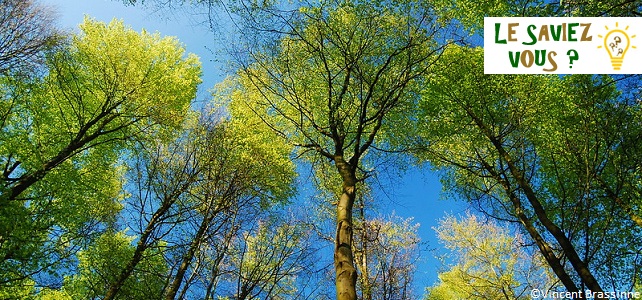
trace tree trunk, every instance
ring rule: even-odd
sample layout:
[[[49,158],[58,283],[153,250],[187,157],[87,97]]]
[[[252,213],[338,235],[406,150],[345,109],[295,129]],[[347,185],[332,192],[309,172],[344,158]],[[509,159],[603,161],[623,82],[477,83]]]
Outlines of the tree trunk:
[[[553,221],[549,219],[546,211],[528,182],[527,183],[521,172],[515,165],[511,157],[497,141],[493,140],[493,143],[497,149],[500,155],[506,162],[509,168],[510,173],[522,189],[533,209],[537,218],[540,222],[555,239],[561,247],[567,258],[583,282],[590,289],[594,292],[603,292],[603,290],[598,282],[594,277],[585,262],[579,256],[575,248],[570,240],[566,235]]]
[[[369,235],[369,228],[365,216],[363,199],[360,206],[360,216],[361,220],[362,228],[358,234],[360,235],[361,249],[356,249],[355,252],[360,270],[361,276],[359,279],[361,286],[362,300],[372,300],[372,293],[371,284],[369,276],[368,263],[368,255],[370,250],[368,249]]]
[[[352,247],[353,235],[352,210],[355,199],[356,187],[357,182],[354,168],[353,168],[344,160],[342,156],[336,156],[334,160],[337,168],[343,180],[342,191],[337,207],[337,225],[335,241],[334,260],[336,275],[336,284],[337,300],[356,300],[356,288],[357,272],[354,266]]]
[[[535,242],[546,261],[566,289],[570,292],[578,292],[580,291],[573,280],[564,268],[560,260],[555,254],[549,244],[540,234],[538,230],[533,224],[532,220],[525,214],[521,201],[512,188],[510,182],[506,181],[487,161],[481,160],[484,167],[493,177],[496,181],[500,183],[506,193],[512,204],[516,214],[520,222],[524,227],[528,233]],[[585,299],[583,296],[577,300]]]
[[[173,279],[169,289],[166,293],[165,298],[167,300],[174,300],[182,282],[184,278],[185,274],[193,259],[199,246],[201,245],[202,241],[211,220],[211,216],[207,216],[203,218],[203,219],[196,234],[190,244],[187,252],[182,258],[181,263]]]
[[[137,246],[132,257],[113,282],[111,282],[103,300],[110,300],[115,299],[118,293],[123,286],[125,282],[131,275],[138,264],[143,258],[143,253],[151,246],[152,242],[149,241],[155,228],[163,221],[163,217],[173,204],[177,197],[166,198],[161,207],[159,207],[153,215],[142,234],[137,243]]]
[[[143,258],[143,254],[145,250],[149,248],[150,245],[146,242],[152,233],[153,227],[148,226],[145,231],[142,235],[138,243],[133,256],[117,277],[113,282],[111,282],[103,300],[110,300],[115,299],[118,293],[123,286],[125,282],[133,272],[135,268],[138,264]]]
[[[562,249],[563,252],[582,281],[588,288],[594,292],[603,292],[603,290],[588,268],[585,262],[579,256],[573,244],[563,231],[549,218],[544,208],[530,184],[524,177],[522,172],[515,163],[512,157],[504,147],[501,141],[473,111],[466,107],[463,107],[481,131],[489,140],[497,151],[501,159],[505,161],[508,168],[509,173],[514,179],[525,194],[526,198],[531,205],[537,219],[554,238]]]

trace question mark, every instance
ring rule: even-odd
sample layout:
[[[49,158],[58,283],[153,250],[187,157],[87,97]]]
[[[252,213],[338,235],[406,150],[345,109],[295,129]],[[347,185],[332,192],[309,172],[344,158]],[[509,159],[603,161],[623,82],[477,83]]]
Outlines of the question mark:
[[[572,68],[572,65],[574,61],[579,59],[579,56],[576,50],[572,49],[571,49],[567,51],[567,55],[569,56],[569,64],[570,64],[569,68]]]
[[[619,36],[615,36],[614,39],[616,45],[619,45],[617,44],[621,43],[621,38]]]

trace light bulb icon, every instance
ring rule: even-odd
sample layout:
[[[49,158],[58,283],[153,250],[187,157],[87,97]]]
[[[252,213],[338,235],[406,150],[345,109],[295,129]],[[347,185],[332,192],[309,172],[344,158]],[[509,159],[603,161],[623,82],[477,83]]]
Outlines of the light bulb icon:
[[[623,59],[630,47],[632,48],[636,48],[635,46],[631,46],[631,38],[635,38],[635,35],[629,36],[626,31],[629,27],[628,26],[623,30],[618,28],[610,30],[603,38],[603,46],[598,46],[598,48],[604,47],[610,57],[611,63],[614,70],[620,70],[623,63]],[[616,27],[618,27],[618,23],[616,21]],[[609,30],[608,25],[605,29]],[[598,37],[602,37],[600,34]]]
[[[608,53],[610,57],[612,66],[613,66],[614,70],[620,70],[623,62],[624,57],[626,53],[629,48],[630,43],[630,39],[628,35],[624,31],[619,29],[615,29],[608,32],[604,39],[604,46]]]

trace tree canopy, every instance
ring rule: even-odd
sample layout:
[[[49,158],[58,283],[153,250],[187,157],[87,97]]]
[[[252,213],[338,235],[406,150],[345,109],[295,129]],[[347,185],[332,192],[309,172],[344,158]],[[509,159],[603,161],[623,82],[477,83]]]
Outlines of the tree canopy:
[[[230,107],[232,118],[257,118],[278,137],[282,138],[295,148],[296,155],[313,162],[328,161],[333,163],[341,185],[334,188],[338,193],[336,214],[335,263],[338,299],[356,299],[356,273],[352,250],[352,211],[358,187],[371,172],[364,163],[377,149],[386,148],[393,142],[386,140],[384,133],[393,131],[404,124],[404,118],[418,101],[418,86],[429,67],[438,56],[440,48],[433,39],[435,32],[430,23],[431,17],[429,9],[420,3],[406,2],[377,3],[369,1],[323,1],[319,3],[304,3],[289,15],[278,15],[274,18],[277,25],[272,28],[260,28],[259,33],[281,32],[274,39],[250,51],[247,63],[243,61],[238,75],[235,79],[237,88],[232,93]]]
[[[642,118],[639,75],[485,75],[483,69],[483,48],[474,43],[486,16],[638,16],[642,1],[410,1],[332,0],[310,1],[123,1],[132,5],[202,8],[211,22],[215,10],[223,8],[232,25],[215,29],[230,32],[229,75],[211,90],[211,100],[195,101],[199,84],[203,81],[200,59],[173,37],[133,29],[117,19],[106,24],[86,16],[75,34],[58,30],[52,10],[34,1],[0,1],[0,118],[0,299],[416,299],[425,288],[425,299],[529,299],[532,291],[571,292],[583,299],[581,291],[641,293],[642,211]],[[396,183],[384,181],[407,171],[415,177],[430,171],[440,175],[447,201],[463,201],[473,213],[445,217],[436,229],[442,266],[433,270],[421,270],[426,248],[417,219],[389,213],[390,203],[397,203]],[[434,274],[438,281],[431,283],[414,279],[417,271]]]
[[[536,245],[562,283],[570,291],[578,291],[583,285],[594,291],[602,291],[607,284],[618,290],[630,290],[637,281],[636,253],[640,247],[636,230],[639,226],[639,198],[625,196],[639,193],[635,178],[639,172],[639,155],[631,151],[638,147],[639,123],[634,121],[639,112],[639,104],[619,91],[614,77],[577,75],[569,76],[483,75],[481,49],[456,48],[452,47],[439,61],[447,64],[450,59],[458,61],[459,69],[447,68],[426,90],[418,130],[419,156],[429,160],[436,166],[447,170],[447,185],[484,212],[496,218],[520,224]]]

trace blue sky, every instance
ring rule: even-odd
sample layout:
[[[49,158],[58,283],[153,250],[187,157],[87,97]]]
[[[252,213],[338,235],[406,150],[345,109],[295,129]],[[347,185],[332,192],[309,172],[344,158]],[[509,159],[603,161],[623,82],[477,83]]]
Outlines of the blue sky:
[[[196,16],[183,12],[169,11],[157,12],[139,7],[125,6],[122,1],[114,0],[40,0],[45,4],[53,6],[58,13],[60,26],[69,31],[77,31],[77,25],[82,22],[85,15],[103,21],[108,22],[114,18],[122,19],[129,26],[138,31],[142,29],[152,32],[158,32],[164,36],[176,36],[185,46],[188,52],[196,53],[201,59],[203,67],[203,82],[200,87],[196,101],[206,101],[209,97],[208,90],[225,77],[226,59],[213,32],[199,23],[201,16]],[[384,201],[382,213],[389,214],[394,211],[396,215],[404,217],[414,217],[415,221],[421,224],[419,233],[428,248],[439,248],[433,228],[437,226],[439,220],[448,213],[457,215],[465,213],[466,203],[449,200],[441,200],[441,186],[436,175],[425,168],[421,170],[412,169],[391,185],[391,190],[386,197],[377,197]],[[423,252],[415,282],[417,292],[421,292],[424,287],[432,285],[436,281],[438,263],[432,252]]]

